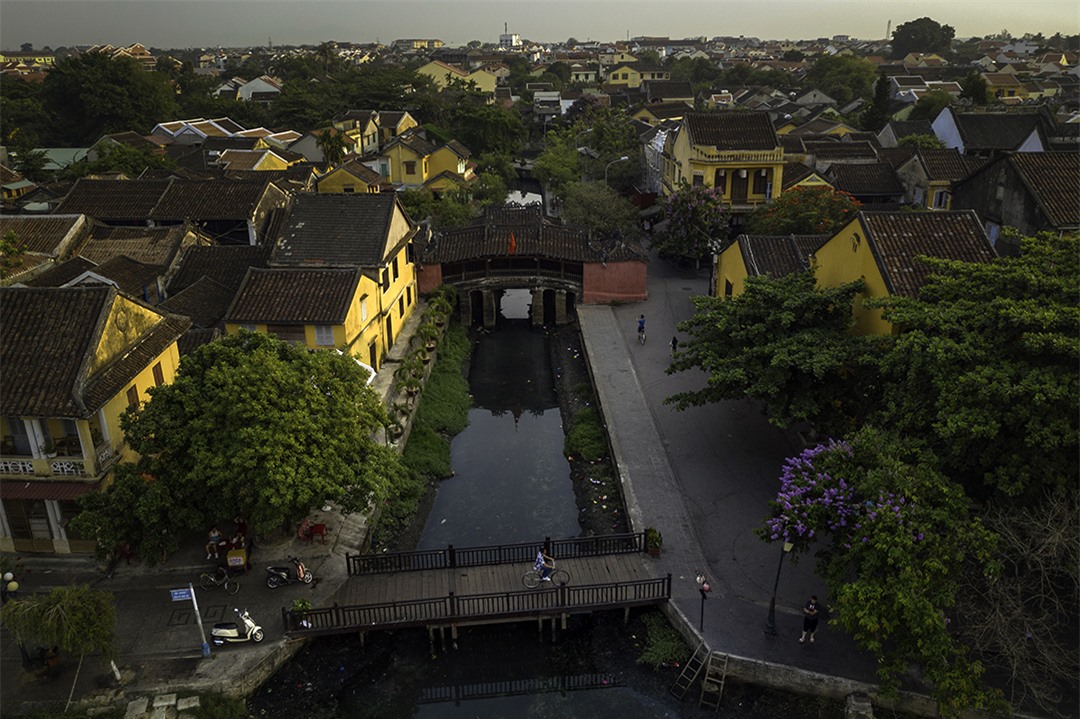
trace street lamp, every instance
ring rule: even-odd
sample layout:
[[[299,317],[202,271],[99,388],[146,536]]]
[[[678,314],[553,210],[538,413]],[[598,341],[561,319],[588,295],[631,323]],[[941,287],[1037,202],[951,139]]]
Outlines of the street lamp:
[[[629,160],[628,156],[624,155],[608,163],[605,168],[605,186],[608,182],[608,171],[611,166],[616,163]]]
[[[699,591],[701,598],[699,624],[699,631],[703,633],[703,626],[704,608],[708,593],[711,592],[711,586],[708,582],[703,572],[698,571],[696,575],[695,580],[699,587]]]
[[[777,590],[784,557],[792,551],[794,545],[790,542],[784,542],[774,585],[765,632],[769,636],[776,636],[775,610]]]

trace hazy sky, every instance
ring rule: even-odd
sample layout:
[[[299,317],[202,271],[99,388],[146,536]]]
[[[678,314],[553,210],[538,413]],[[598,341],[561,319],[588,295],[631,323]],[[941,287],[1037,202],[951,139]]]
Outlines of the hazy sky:
[[[438,38],[450,45],[462,45],[473,39],[495,43],[506,22],[509,31],[535,41],[562,41],[568,38],[613,40],[642,35],[677,37],[740,35],[779,39],[815,38],[843,34],[863,38],[884,38],[889,19],[894,29],[900,23],[925,16],[954,27],[958,37],[990,34],[1006,28],[1015,35],[1031,32],[1075,34],[1080,31],[1080,3],[1075,0],[831,0],[825,1],[703,0],[500,0],[287,0],[0,0],[0,46],[11,51],[30,41],[36,48],[108,43],[122,45],[137,42],[161,48],[262,45],[271,37],[275,44],[312,44],[327,40],[388,43],[399,38]]]

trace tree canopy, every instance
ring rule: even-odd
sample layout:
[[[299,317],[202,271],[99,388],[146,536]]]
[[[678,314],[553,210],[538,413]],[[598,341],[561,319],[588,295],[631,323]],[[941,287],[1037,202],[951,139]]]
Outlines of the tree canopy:
[[[927,16],[898,25],[893,32],[891,43],[893,58],[900,59],[913,52],[946,54],[950,51],[951,43],[955,35],[955,29],[948,25],[941,25]]]
[[[902,137],[897,143],[897,147],[911,147],[927,149],[944,149],[945,145],[936,135],[925,133],[915,133]]]
[[[771,203],[758,208],[749,215],[746,221],[746,231],[750,234],[778,235],[795,234],[832,234],[853,219],[857,213],[860,203],[848,193],[825,186],[797,186],[785,192]]]
[[[620,196],[609,187],[601,182],[575,182],[566,187],[563,196],[562,220],[573,226],[589,229],[600,235],[615,233],[625,236],[634,236],[638,233],[637,210],[628,200]]]
[[[315,505],[332,500],[349,509],[361,509],[383,496],[403,470],[395,452],[374,442],[373,432],[388,422],[382,403],[366,385],[368,373],[348,355],[297,347],[261,333],[242,332],[203,346],[183,359],[173,383],[150,389],[151,399],[141,409],[128,411],[121,420],[129,445],[141,456],[137,463],[122,466],[112,487],[83,499],[85,510],[73,520],[84,534],[106,542],[106,551],[126,541],[151,562],[174,548],[175,534],[202,528],[222,517],[245,516],[256,533],[266,534],[299,520]]]
[[[722,207],[723,199],[722,192],[715,188],[702,185],[683,184],[674,192],[663,199],[663,216],[665,223],[655,236],[654,244],[663,254],[697,261],[722,248],[727,243],[729,232],[728,219]]]
[[[952,95],[946,91],[942,90],[932,90],[923,94],[914,105],[907,119],[912,121],[919,120],[933,121],[943,109],[949,106],[952,102]]]
[[[817,58],[807,72],[805,79],[807,85],[822,91],[837,101],[838,105],[843,105],[857,98],[870,98],[877,73],[875,66],[868,61],[854,56],[827,55]]]

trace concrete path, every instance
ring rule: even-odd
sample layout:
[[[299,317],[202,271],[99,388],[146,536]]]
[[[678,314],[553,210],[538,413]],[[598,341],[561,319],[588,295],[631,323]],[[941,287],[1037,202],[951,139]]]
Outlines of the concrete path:
[[[813,556],[806,556],[796,565],[788,558],[781,572],[777,601],[776,638],[763,633],[782,549],[763,542],[753,533],[768,513],[768,501],[776,494],[783,459],[801,450],[797,435],[772,427],[750,401],[727,402],[678,412],[663,401],[674,392],[705,386],[705,374],[696,371],[669,375],[670,343],[677,323],[690,317],[694,310],[690,297],[707,293],[707,272],[678,270],[665,261],[654,259],[649,266],[649,300],[622,306],[579,306],[577,310],[585,347],[623,483],[628,510],[635,532],[652,525],[663,533],[664,545],[661,557],[652,561],[658,574],[673,574],[673,604],[695,630],[703,618],[704,637],[712,650],[817,673],[873,683],[875,662],[840,631],[822,623],[815,644],[799,645],[803,604],[812,593],[828,605],[824,583],[812,574]],[[714,588],[703,606],[694,577],[702,570]],[[648,340],[643,347],[636,340],[636,317],[646,315]]]

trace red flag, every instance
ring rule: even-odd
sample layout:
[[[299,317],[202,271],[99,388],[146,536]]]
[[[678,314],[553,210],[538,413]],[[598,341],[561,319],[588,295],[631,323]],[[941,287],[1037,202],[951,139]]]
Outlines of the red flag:
[[[517,245],[516,239],[512,230],[509,237],[508,254],[510,255],[514,255],[516,251]]]

